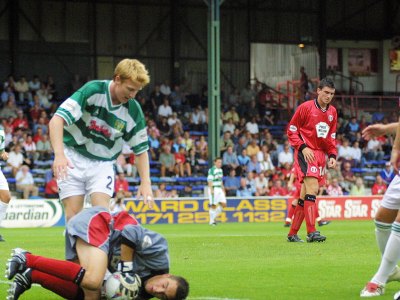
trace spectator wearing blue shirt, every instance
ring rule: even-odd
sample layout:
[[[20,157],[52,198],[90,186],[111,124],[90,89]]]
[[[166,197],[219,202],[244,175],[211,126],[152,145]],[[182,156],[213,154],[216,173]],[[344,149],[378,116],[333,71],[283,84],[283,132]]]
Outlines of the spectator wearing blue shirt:
[[[391,184],[390,183],[396,175],[396,174],[393,168],[392,167],[390,162],[386,162],[385,164],[385,168],[379,173],[382,178],[387,185]]]
[[[159,156],[160,148],[160,142],[157,136],[156,131],[152,130],[150,131],[149,140],[149,144],[150,150],[149,148],[151,158],[153,161],[158,160]]]
[[[232,146],[228,146],[227,150],[224,153],[222,159],[222,167],[224,176],[226,176],[228,175],[230,170],[233,169],[236,171],[239,171],[238,173],[240,174],[240,168],[238,158],[236,154],[233,150],[233,148]]]
[[[262,171],[261,165],[257,158],[257,155],[252,155],[249,163],[247,167],[247,171],[250,172],[254,172],[258,174],[260,174]]]
[[[228,196],[236,196],[236,192],[240,187],[241,186],[240,182],[240,178],[236,176],[236,171],[233,169],[231,169],[229,173],[229,176],[226,177],[224,181],[224,185],[227,197]]]
[[[241,166],[242,174],[245,172],[247,172],[247,168],[250,161],[250,159],[247,154],[247,150],[243,148],[241,154],[237,157],[238,159],[239,165]]]
[[[240,181],[240,187],[236,192],[236,196],[239,197],[249,197],[253,196],[253,192],[250,184],[247,184],[246,178],[241,178]]]
[[[360,133],[360,125],[357,120],[355,116],[353,116],[350,121],[345,128],[345,134],[348,140],[352,143],[356,140],[357,134],[359,131]]]

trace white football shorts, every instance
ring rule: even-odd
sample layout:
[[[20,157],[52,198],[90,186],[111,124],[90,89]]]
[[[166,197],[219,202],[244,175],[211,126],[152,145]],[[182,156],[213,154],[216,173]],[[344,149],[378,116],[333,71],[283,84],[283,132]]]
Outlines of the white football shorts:
[[[0,190],[5,190],[9,191],[9,186],[7,180],[4,175],[2,171],[0,169]]]
[[[71,196],[84,195],[90,195],[95,192],[99,192],[107,194],[112,197],[114,190],[115,173],[113,168],[114,161],[101,161],[93,160],[83,156],[74,150],[66,146],[64,152],[66,156],[71,162],[74,168],[68,168],[67,177],[65,180],[58,180],[59,194],[61,200]]]
[[[212,205],[216,205],[219,203],[226,203],[226,197],[224,192],[222,188],[218,187],[214,187],[213,190],[213,195],[211,195],[210,189],[208,192],[209,200],[209,204]]]
[[[385,193],[382,200],[381,205],[382,206],[386,208],[396,210],[396,209],[400,209],[400,176],[396,175],[391,182],[388,187],[388,188]]]

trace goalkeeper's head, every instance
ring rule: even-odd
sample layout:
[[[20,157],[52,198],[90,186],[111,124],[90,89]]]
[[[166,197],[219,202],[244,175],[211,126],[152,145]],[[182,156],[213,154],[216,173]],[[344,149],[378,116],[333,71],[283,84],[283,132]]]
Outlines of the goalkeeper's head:
[[[182,277],[169,274],[165,274],[161,275],[157,275],[147,280],[144,285],[146,292],[156,298],[166,300],[182,300],[186,299],[189,293],[189,284],[186,279]]]

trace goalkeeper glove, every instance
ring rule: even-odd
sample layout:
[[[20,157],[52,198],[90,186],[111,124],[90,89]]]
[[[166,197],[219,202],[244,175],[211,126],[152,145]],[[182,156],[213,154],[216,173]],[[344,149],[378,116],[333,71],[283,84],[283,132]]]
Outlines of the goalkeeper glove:
[[[120,261],[117,266],[117,270],[122,273],[133,273],[133,262],[131,261],[127,262],[123,261]]]
[[[136,274],[125,273],[121,273],[121,275],[120,282],[122,286],[120,292],[121,290],[122,295],[124,295],[130,299],[135,299],[138,297],[140,288],[141,288],[141,281],[140,277]]]

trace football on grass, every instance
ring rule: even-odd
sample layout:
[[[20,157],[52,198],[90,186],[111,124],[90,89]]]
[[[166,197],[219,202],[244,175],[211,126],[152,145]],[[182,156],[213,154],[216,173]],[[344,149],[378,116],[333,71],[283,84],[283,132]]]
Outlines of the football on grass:
[[[104,292],[106,299],[125,300],[130,300],[137,296],[140,285],[140,279],[128,275],[124,275],[119,272],[115,272],[108,278],[104,284]]]

